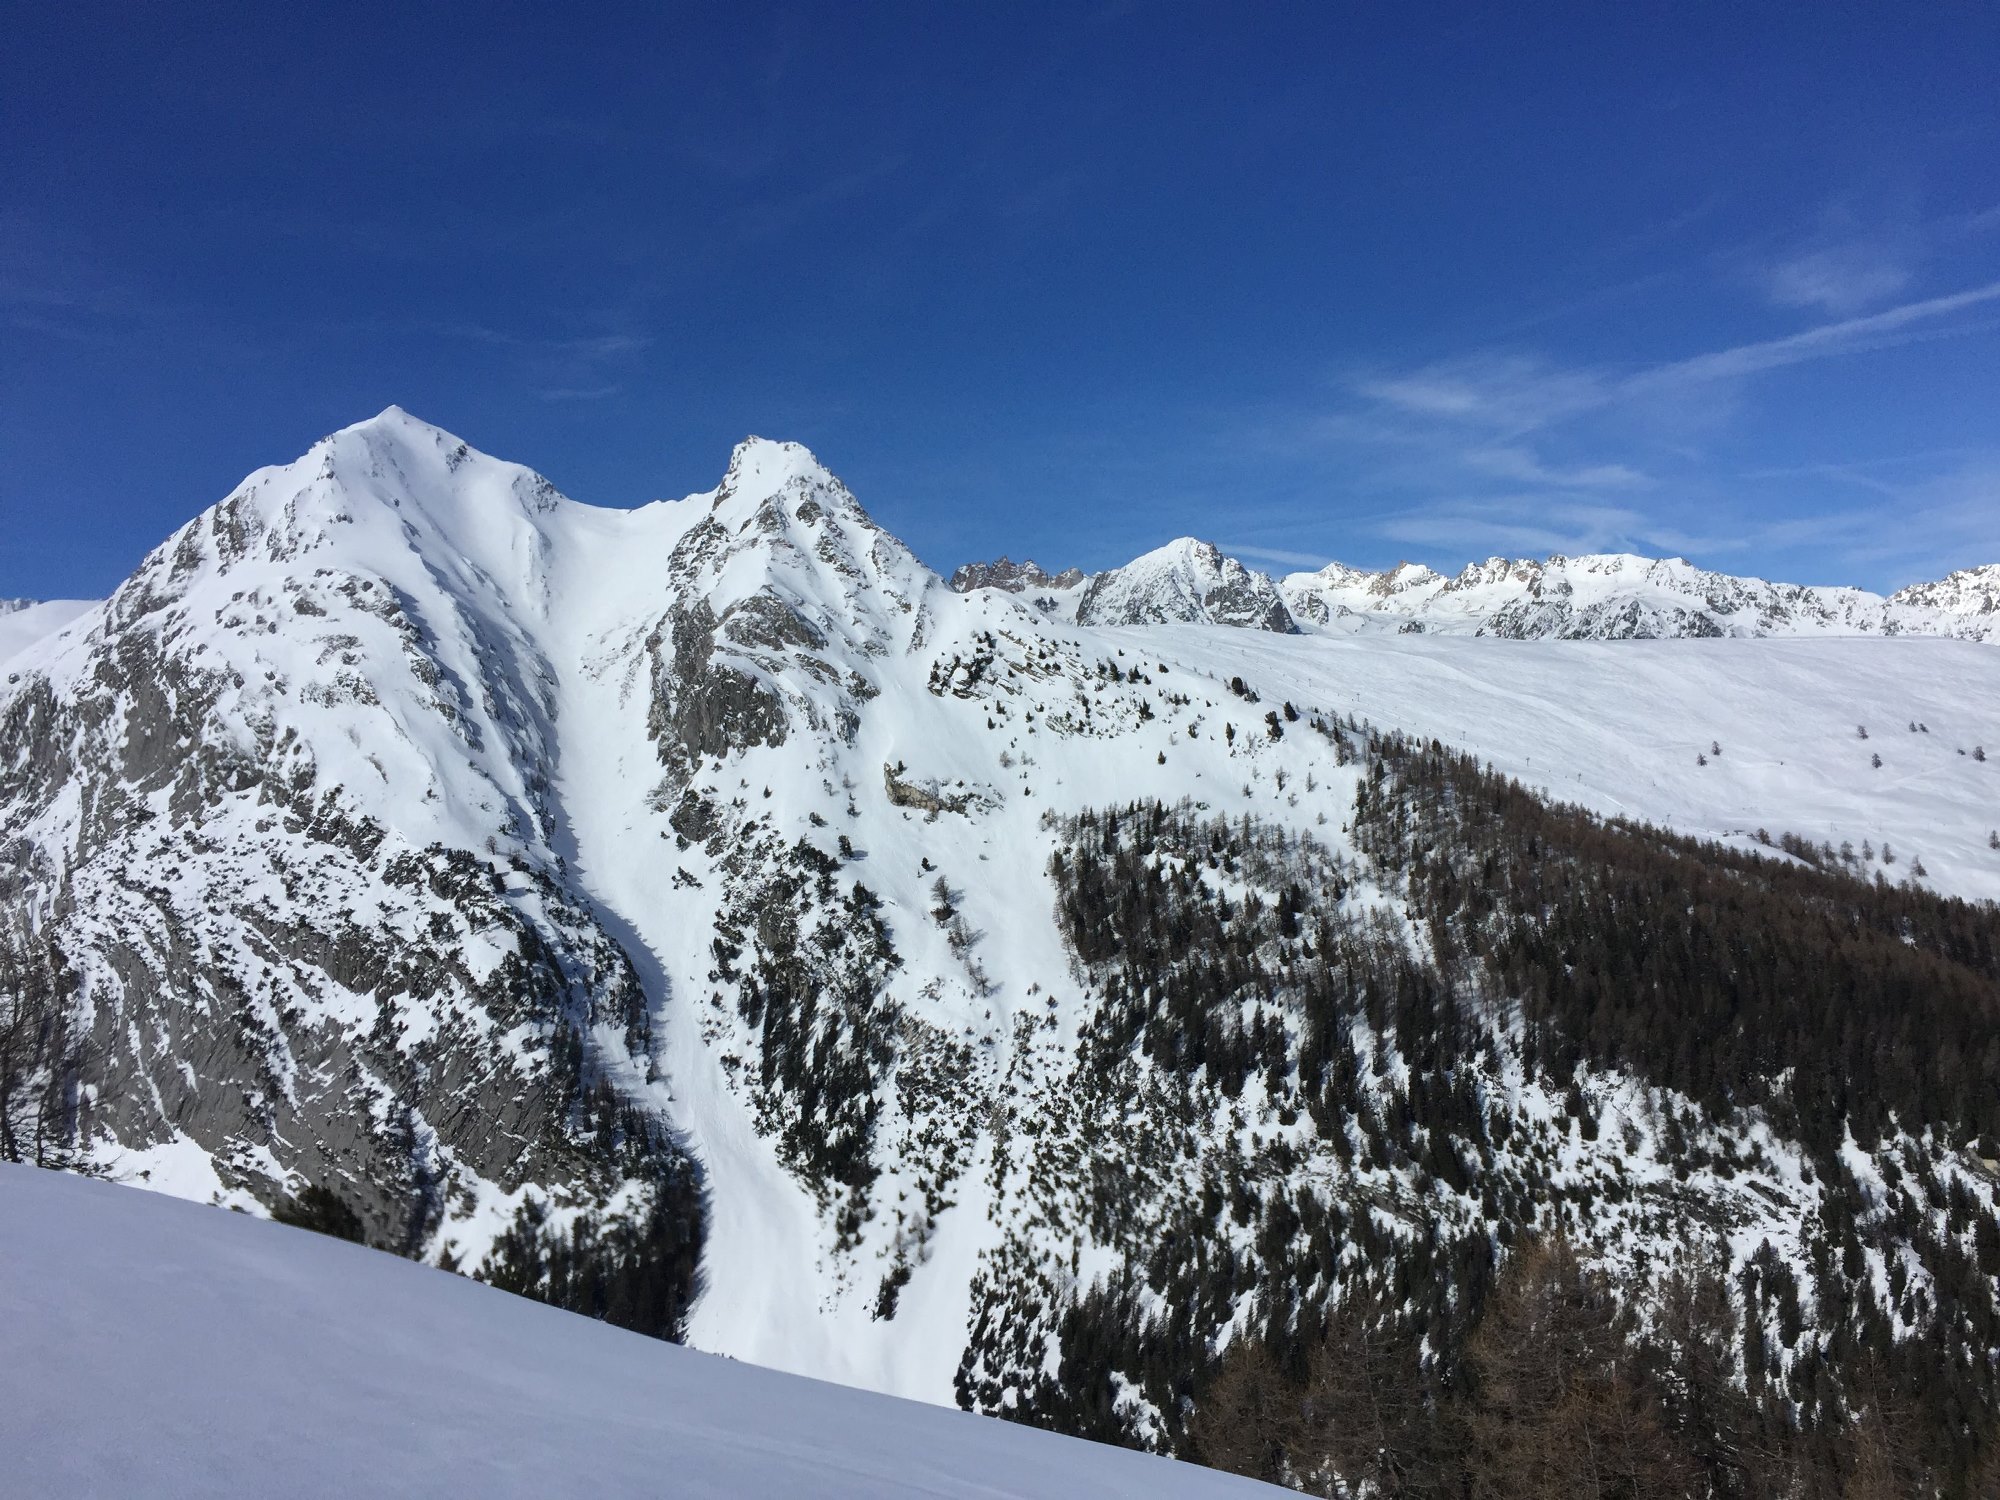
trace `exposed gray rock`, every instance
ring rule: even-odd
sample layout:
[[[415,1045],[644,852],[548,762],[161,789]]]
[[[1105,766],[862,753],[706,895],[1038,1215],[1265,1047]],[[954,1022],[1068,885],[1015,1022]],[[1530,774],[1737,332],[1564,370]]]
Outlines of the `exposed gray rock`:
[[[927,783],[903,780],[900,774],[907,767],[884,765],[883,769],[886,793],[892,805],[918,809],[932,814],[948,812],[964,815],[981,801],[979,795],[971,791],[945,792],[935,782]]]
[[[1074,566],[1052,575],[1031,560],[1016,564],[1004,555],[997,560],[964,564],[955,570],[949,581],[952,590],[962,593],[984,588],[997,589],[1014,593],[1043,589],[1059,590],[1073,588],[1084,582],[1085,574]]]
[[[652,704],[647,725],[670,772],[685,778],[702,758],[721,756],[749,746],[783,744],[790,728],[784,702],[776,691],[717,650],[718,622],[706,601],[698,599],[691,605],[676,605],[666,621],[671,647],[656,630],[646,643],[652,663]]]

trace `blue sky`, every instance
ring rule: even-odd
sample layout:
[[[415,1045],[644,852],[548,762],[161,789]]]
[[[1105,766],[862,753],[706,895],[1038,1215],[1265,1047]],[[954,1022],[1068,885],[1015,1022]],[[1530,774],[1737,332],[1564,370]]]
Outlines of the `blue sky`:
[[[0,67],[0,596],[103,593],[153,544],[252,470],[394,401],[594,503],[623,504],[710,487],[747,432],[804,440],[935,567],[1001,552],[1099,568],[1188,532],[1270,567],[1629,548],[1772,577],[1886,588],[2000,555],[2000,15],[1991,6],[851,5],[736,5],[673,8],[13,6]]]

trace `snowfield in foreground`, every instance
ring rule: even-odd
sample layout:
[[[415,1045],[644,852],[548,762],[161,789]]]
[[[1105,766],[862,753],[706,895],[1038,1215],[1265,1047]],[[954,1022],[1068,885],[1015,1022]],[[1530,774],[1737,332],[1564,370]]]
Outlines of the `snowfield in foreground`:
[[[56,1173],[0,1165],[0,1445],[11,1495],[620,1495],[1229,1496],[1270,1491],[1233,1476],[1000,1422],[771,1372],[644,1338],[371,1250],[260,1220]]]

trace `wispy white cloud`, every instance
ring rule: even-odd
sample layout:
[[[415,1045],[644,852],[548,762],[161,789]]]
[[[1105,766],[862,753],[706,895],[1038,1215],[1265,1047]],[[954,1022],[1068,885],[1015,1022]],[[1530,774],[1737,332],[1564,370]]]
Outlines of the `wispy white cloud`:
[[[1857,525],[1835,539],[1842,557],[1859,564],[1894,564],[1894,573],[1901,584],[1936,577],[1954,568],[2000,560],[2000,456],[1978,455],[1949,469],[1901,482],[1891,478],[1879,479],[1872,487],[1884,497],[1895,524],[1882,525],[1883,506],[1878,504],[1865,525]]]
[[[1566,468],[1545,464],[1532,449],[1522,446],[1498,446],[1474,449],[1465,454],[1466,465],[1480,472],[1515,482],[1581,490],[1624,489],[1642,486],[1650,482],[1646,475],[1628,465],[1617,463],[1591,464]]]
[[[1242,544],[1221,543],[1221,550],[1228,555],[1308,569],[1319,569],[1333,560],[1320,554]]]
[[[1874,313],[1825,322],[1793,334],[1741,344],[1623,372],[1603,366],[1564,366],[1537,355],[1479,353],[1440,361],[1403,374],[1364,378],[1353,389],[1366,400],[1404,415],[1487,430],[1502,438],[1515,438],[1608,406],[1747,377],[1812,361],[1885,348],[1951,331],[1953,317],[2000,301],[2000,280],[1945,295],[1909,302]]]
[[[1588,368],[1563,368],[1535,355],[1472,354],[1434,363],[1406,374],[1362,380],[1356,388],[1363,397],[1406,414],[1482,427],[1509,434],[1535,430],[1561,418],[1601,406],[1610,398],[1604,375]]]
[[[625,389],[617,374],[631,371],[635,359],[653,345],[651,336],[632,328],[595,334],[539,335],[476,322],[430,324],[430,331],[440,337],[467,342],[497,350],[519,369],[524,385],[544,402],[567,403],[600,401],[617,396]]]
[[[1881,533],[1880,516],[1875,511],[1832,508],[1775,520],[1756,520],[1737,510],[1720,514],[1725,524],[1692,531],[1637,508],[1570,504],[1534,492],[1514,495],[1428,502],[1377,518],[1370,528],[1375,536],[1398,544],[1442,548],[1444,562],[1490,551],[1508,555],[1580,554],[1614,552],[1717,558],[1808,547],[1848,561],[1864,561],[1869,540]]]
[[[1462,558],[1479,552],[1507,554],[1588,553],[1631,549],[1674,550],[1680,538],[1659,528],[1641,512],[1633,508],[1567,503],[1536,492],[1517,495],[1455,498],[1421,504],[1377,518],[1371,528],[1380,538],[1405,545],[1447,548]]]
[[[786,195],[771,197],[749,208],[744,219],[744,237],[753,240],[780,237],[809,222],[821,218],[851,200],[866,195],[903,168],[908,158],[901,152],[884,153],[845,171],[834,173]]]
[[[1769,267],[1764,278],[1770,298],[1781,306],[1817,309],[1843,317],[1902,293],[1914,279],[1914,249],[1905,239],[1861,239],[1795,252]]]
[[[624,354],[641,352],[652,344],[650,336],[631,331],[583,336],[539,336],[522,334],[477,323],[434,324],[435,331],[443,336],[491,346],[518,350],[542,356],[583,360],[600,360]]]
[[[1628,377],[1617,388],[1622,396],[1632,396],[1669,387],[1737,379],[1818,359],[1891,347],[1933,334],[1936,324],[1952,315],[2000,301],[2000,280],[1959,292],[1908,303],[1875,313],[1822,324],[1791,335],[1750,343],[1652,367]]]

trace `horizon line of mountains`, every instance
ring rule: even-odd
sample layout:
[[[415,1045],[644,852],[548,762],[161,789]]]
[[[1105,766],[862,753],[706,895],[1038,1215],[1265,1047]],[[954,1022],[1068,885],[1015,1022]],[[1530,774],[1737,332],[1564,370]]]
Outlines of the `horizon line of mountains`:
[[[1046,612],[1088,625],[1211,623],[1278,631],[1440,633],[1511,638],[1602,639],[1801,635],[1934,635],[1985,641],[2000,633],[2000,562],[1966,568],[1883,595],[1854,587],[1779,583],[1700,568],[1682,558],[1650,558],[1630,553],[1552,554],[1543,559],[1491,557],[1448,576],[1411,561],[1373,572],[1337,562],[1275,578],[1229,556],[1213,544],[1184,536],[1117,568],[1091,575],[1073,567],[1052,574],[1030,559],[1017,564],[1007,557],[961,565],[948,580],[953,590],[998,589],[1028,597]]]
[[[1851,635],[1931,635],[1981,641],[2000,638],[2000,561],[1967,567],[1884,595],[1851,586],[1792,584],[1704,569],[1680,557],[1652,558],[1632,553],[1552,554],[1542,559],[1493,556],[1448,575],[1412,561],[1373,571],[1340,563],[1278,576],[1250,567],[1212,543],[1184,535],[1116,567],[1092,574],[1072,566],[1052,573],[1030,559],[965,562],[949,575],[949,586],[959,594],[988,588],[1022,596],[1050,616],[1085,625],[1218,624],[1280,632],[1441,634],[1563,640]],[[68,623],[96,600],[0,599],[0,659]]]

